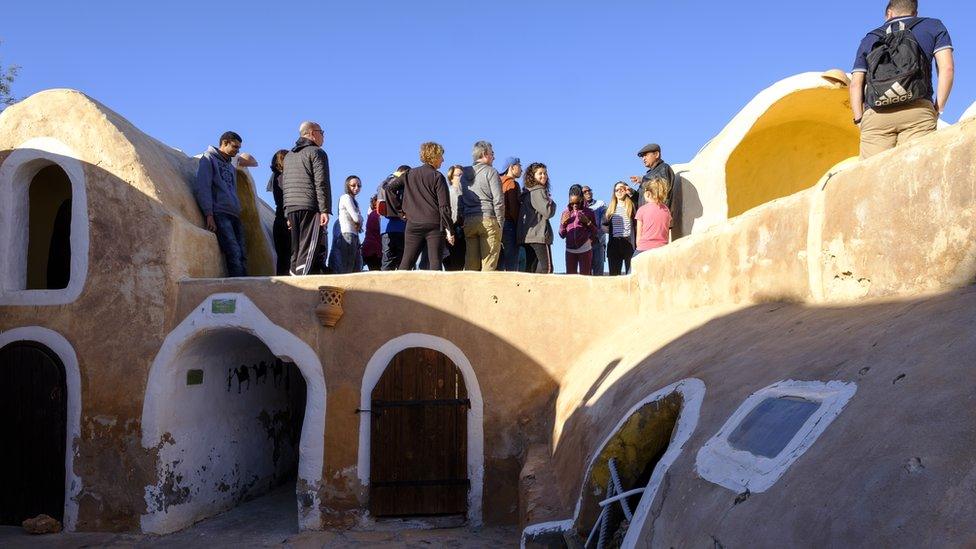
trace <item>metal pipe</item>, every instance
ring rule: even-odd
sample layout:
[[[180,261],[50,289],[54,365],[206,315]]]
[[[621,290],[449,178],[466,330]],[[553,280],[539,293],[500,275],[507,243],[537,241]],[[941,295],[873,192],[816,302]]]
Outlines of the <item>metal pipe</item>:
[[[584,548],[589,546],[595,535],[599,529],[607,513],[607,508],[605,507],[601,509],[601,512],[588,537],[584,545]]]
[[[604,549],[608,538],[610,534],[610,514],[609,516],[610,508],[608,507],[604,507],[607,513],[601,523],[597,545],[597,549]],[[607,494],[612,497],[615,494],[613,481],[609,479],[607,489]]]
[[[637,488],[621,494],[619,494],[604,500],[599,503],[600,506],[606,506],[612,503],[629,497],[644,492],[647,488]]]
[[[608,461],[608,466],[610,473],[612,483],[616,494],[624,493],[623,492],[616,466],[616,462],[615,458],[610,458]],[[632,513],[625,499],[620,501],[620,504],[623,510],[625,516],[628,521],[632,520]],[[608,496],[614,494],[609,494],[608,490]]]

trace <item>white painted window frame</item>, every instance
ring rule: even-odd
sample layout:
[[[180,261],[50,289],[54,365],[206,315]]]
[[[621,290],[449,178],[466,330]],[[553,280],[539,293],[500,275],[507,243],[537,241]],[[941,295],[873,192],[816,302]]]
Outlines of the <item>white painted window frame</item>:
[[[749,396],[729,418],[720,430],[699,450],[696,460],[696,471],[702,478],[738,493],[746,492],[760,493],[772,487],[793,463],[814,444],[817,439],[840,413],[856,391],[856,386],[853,382],[831,381],[827,382],[784,380],[763,388]],[[794,397],[820,403],[819,407],[804,423],[790,441],[776,457],[769,458],[734,448],[728,441],[728,436],[735,430],[748,414],[767,398]]]
[[[89,259],[89,223],[85,173],[76,153],[61,141],[48,137],[39,137],[27,141],[13,150],[0,167],[0,305],[61,305],[74,302],[80,295],[87,279]],[[71,258],[69,283],[65,289],[26,289],[29,227],[29,186],[39,170],[56,164],[66,173],[71,185],[72,198],[70,236]]]
[[[433,335],[418,333],[409,333],[388,341],[375,352],[367,364],[363,377],[360,406],[361,410],[370,410],[372,392],[390,362],[400,351],[415,347],[435,350],[447,356],[461,372],[470,402],[470,408],[467,414],[467,459],[469,484],[467,520],[469,526],[480,526],[482,522],[482,503],[484,472],[484,405],[481,388],[471,363],[462,351],[450,341]],[[368,488],[370,481],[371,420],[369,413],[360,413],[360,426],[357,474],[362,486]]]
[[[78,514],[78,497],[82,489],[82,479],[74,472],[73,461],[78,452],[81,438],[80,422],[81,412],[81,379],[78,359],[73,347],[64,336],[48,328],[37,326],[26,326],[0,332],[0,348],[17,341],[28,341],[42,344],[59,357],[65,369],[65,377],[67,393],[67,412],[65,466],[65,488],[63,526],[65,531],[75,531]]]
[[[312,487],[313,505],[303,513],[301,502],[297,501],[299,528],[305,530],[317,530],[322,528],[321,502],[314,488],[321,486],[324,461],[324,438],[326,415],[326,387],[323,368],[316,352],[305,342],[287,330],[273,323],[251,300],[241,293],[211,294],[187,316],[165,339],[153,362],[149,373],[142,415],[142,446],[148,449],[156,447],[162,439],[165,422],[160,416],[160,410],[170,403],[165,392],[170,376],[174,375],[174,366],[186,345],[209,332],[222,329],[236,329],[252,335],[261,340],[275,356],[296,364],[305,379],[307,391],[305,412],[299,447],[298,480]],[[186,526],[180,517],[164,511],[142,515],[140,520],[143,532],[165,534]],[[235,300],[234,312],[214,312],[213,300]],[[145,487],[146,502],[152,501],[157,486],[153,484]]]

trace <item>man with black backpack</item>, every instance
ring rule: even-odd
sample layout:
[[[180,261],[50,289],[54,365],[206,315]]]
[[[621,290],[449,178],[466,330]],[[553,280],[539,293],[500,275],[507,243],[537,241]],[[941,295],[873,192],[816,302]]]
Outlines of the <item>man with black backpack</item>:
[[[918,0],[890,0],[887,6],[885,24],[867,34],[858,48],[852,72],[850,95],[855,124],[861,128],[860,154],[863,159],[936,131],[939,115],[944,109],[950,93],[954,76],[953,47],[948,31],[939,19],[917,17]],[[938,87],[934,91],[932,85],[932,66],[934,59],[938,72]]]

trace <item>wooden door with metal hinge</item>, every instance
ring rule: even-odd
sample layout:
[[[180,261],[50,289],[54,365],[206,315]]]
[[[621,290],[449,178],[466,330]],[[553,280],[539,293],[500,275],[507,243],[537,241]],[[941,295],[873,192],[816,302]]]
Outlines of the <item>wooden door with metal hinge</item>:
[[[470,482],[467,471],[467,416],[470,406],[462,374],[449,358],[437,351],[423,348],[410,348],[402,351],[393,358],[371,394],[370,511],[373,516],[422,516],[466,514]]]
[[[65,368],[57,355],[43,345],[29,341],[17,341],[0,348],[0,466],[0,524],[19,526],[24,519],[43,513],[62,521],[65,500],[67,405]]]

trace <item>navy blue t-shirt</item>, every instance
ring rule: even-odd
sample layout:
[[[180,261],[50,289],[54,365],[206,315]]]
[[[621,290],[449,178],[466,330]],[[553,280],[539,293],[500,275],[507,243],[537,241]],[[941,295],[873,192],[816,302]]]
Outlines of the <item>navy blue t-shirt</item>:
[[[893,30],[899,30],[899,22],[904,22],[907,26],[917,19],[922,19],[911,31],[928,61],[930,74],[935,74],[932,70],[932,63],[936,52],[946,49],[953,49],[952,43],[948,32],[941,20],[932,18],[918,18],[911,16],[893,18],[887,21],[882,28],[886,28],[890,25],[895,25]],[[868,33],[861,42],[856,54],[852,72],[867,73],[867,56],[878,39],[876,35]],[[934,100],[930,96],[928,100]]]

